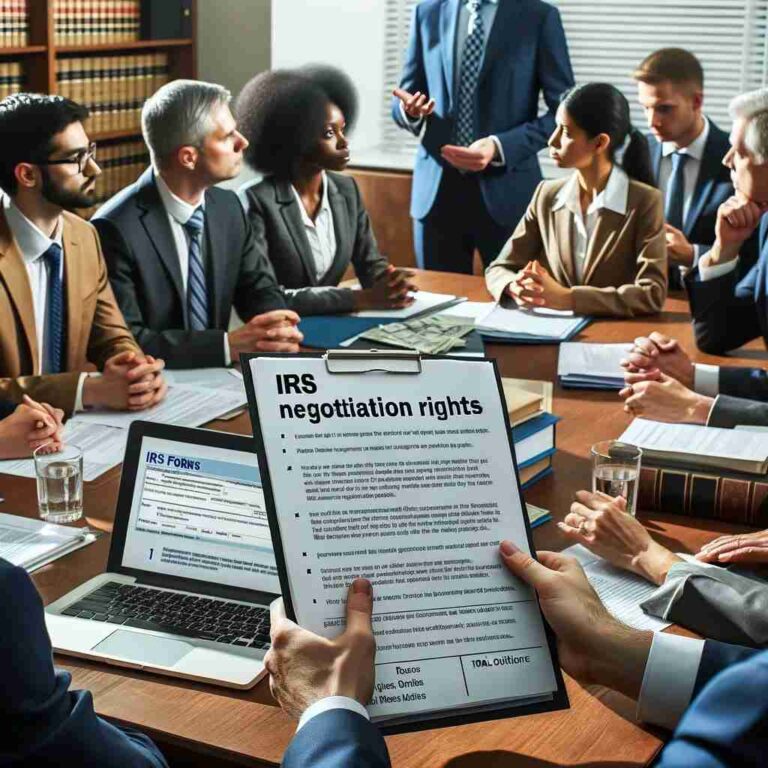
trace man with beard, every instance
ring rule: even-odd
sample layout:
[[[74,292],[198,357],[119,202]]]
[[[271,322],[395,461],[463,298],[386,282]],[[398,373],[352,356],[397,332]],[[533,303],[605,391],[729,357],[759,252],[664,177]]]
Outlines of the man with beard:
[[[92,407],[142,411],[163,399],[167,388],[162,376],[163,361],[144,355],[127,327],[112,293],[96,230],[67,209],[92,205],[95,179],[101,172],[95,161],[95,145],[89,142],[83,124],[89,110],[69,100],[58,96],[21,93],[0,100],[0,186],[6,193],[0,213],[0,398],[20,402],[25,394],[70,413]],[[85,373],[90,364],[99,368],[100,375]]]

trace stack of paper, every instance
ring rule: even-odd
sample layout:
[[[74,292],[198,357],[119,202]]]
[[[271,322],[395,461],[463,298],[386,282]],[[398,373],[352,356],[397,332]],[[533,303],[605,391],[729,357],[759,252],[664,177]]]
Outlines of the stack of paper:
[[[624,371],[619,363],[626,358],[632,347],[631,343],[603,344],[567,342],[560,344],[558,364],[558,378],[563,387],[572,388],[610,390],[621,390],[624,385]]]
[[[83,480],[92,481],[123,461],[129,428],[134,419],[192,427],[200,426],[216,418],[227,416],[247,405],[247,398],[241,374],[237,370],[223,369],[173,370],[168,376],[170,386],[165,401],[150,409],[136,412],[93,411],[77,414],[66,423],[63,434],[65,443],[78,446],[83,450]],[[36,477],[33,459],[0,460],[0,473],[31,478]]]
[[[497,304],[484,316],[479,317],[474,324],[483,337],[498,342],[529,343],[558,343],[569,340],[589,323],[590,318],[575,315],[571,312],[546,309],[525,310],[517,308],[505,308]]]

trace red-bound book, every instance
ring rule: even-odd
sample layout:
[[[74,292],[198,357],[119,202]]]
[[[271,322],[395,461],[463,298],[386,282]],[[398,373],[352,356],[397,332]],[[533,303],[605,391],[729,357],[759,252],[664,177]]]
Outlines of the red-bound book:
[[[721,520],[763,528],[768,527],[768,476],[755,475],[688,468],[649,466],[644,461],[640,473],[637,506],[638,510]]]

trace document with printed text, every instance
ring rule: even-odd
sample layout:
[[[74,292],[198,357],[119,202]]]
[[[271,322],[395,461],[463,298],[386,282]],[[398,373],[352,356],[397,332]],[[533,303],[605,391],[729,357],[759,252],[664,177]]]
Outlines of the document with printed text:
[[[255,434],[263,441],[268,470],[261,479],[272,488],[266,496],[283,591],[301,626],[330,637],[343,630],[347,587],[356,576],[368,577],[374,588],[374,626],[377,642],[375,694],[368,709],[374,718],[388,722],[478,715],[478,711],[536,705],[540,711],[568,706],[551,636],[547,633],[534,591],[509,573],[498,556],[499,540],[508,539],[530,552],[525,513],[514,469],[506,416],[493,362],[426,359],[417,375],[385,372],[333,374],[322,357],[284,359],[260,357],[251,359],[246,379]]]

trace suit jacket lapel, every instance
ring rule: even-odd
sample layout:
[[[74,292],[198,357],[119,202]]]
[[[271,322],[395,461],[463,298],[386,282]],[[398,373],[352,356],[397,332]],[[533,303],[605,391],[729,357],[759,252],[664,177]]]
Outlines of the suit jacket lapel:
[[[595,228],[589,242],[583,270],[582,284],[587,285],[598,264],[606,258],[614,246],[615,241],[623,226],[626,216],[606,208],[601,208],[598,213]]]
[[[714,133],[710,126],[710,133],[707,139],[699,170],[697,181],[683,228],[684,234],[688,237],[714,185],[719,172],[722,159],[713,143],[715,139]]]
[[[452,110],[456,96],[453,92],[454,88],[454,78],[456,33],[461,0],[444,0],[440,10],[440,36],[443,67],[446,83],[446,90],[448,94],[448,114]]]
[[[326,179],[328,184],[329,202],[331,208],[336,244],[334,259],[326,275],[328,279],[323,282],[336,285],[351,259],[351,252],[353,247],[354,237],[353,221],[351,223],[343,195],[339,191],[330,174],[326,174]],[[336,277],[337,272],[341,273]]]
[[[175,241],[168,220],[168,216],[157,189],[152,169],[151,168],[144,172],[137,183],[139,187],[137,194],[137,205],[143,209],[140,219],[150,240],[154,247],[160,261],[168,272],[183,310],[186,325],[186,299],[180,265],[179,264]]]
[[[0,209],[0,277],[6,284],[10,298],[14,305],[22,327],[30,353],[32,364],[32,371],[37,372],[39,368],[39,356],[33,306],[33,299],[25,264],[17,245],[10,232],[4,212]]]
[[[295,248],[300,257],[305,269],[310,285],[317,285],[316,269],[309,242],[295,195],[288,181],[280,180],[275,183],[276,200],[280,205],[281,214],[286,227],[292,239]]]
[[[520,35],[510,34],[510,30],[523,28],[519,19],[514,18],[520,11],[518,0],[498,0],[498,6],[486,47],[478,82],[482,81],[490,69],[495,59],[502,53],[509,58],[511,48],[515,47],[521,38]]]
[[[553,212],[555,238],[558,245],[563,274],[565,277],[569,286],[573,285],[575,281],[575,270],[573,252],[572,229],[572,214],[566,206],[562,206]]]
[[[78,352],[82,321],[82,288],[83,284],[82,271],[82,260],[80,252],[80,245],[65,218],[63,224],[62,238],[64,258],[64,274],[66,290],[67,314],[66,334],[67,364],[67,370],[77,370],[82,361]]]

